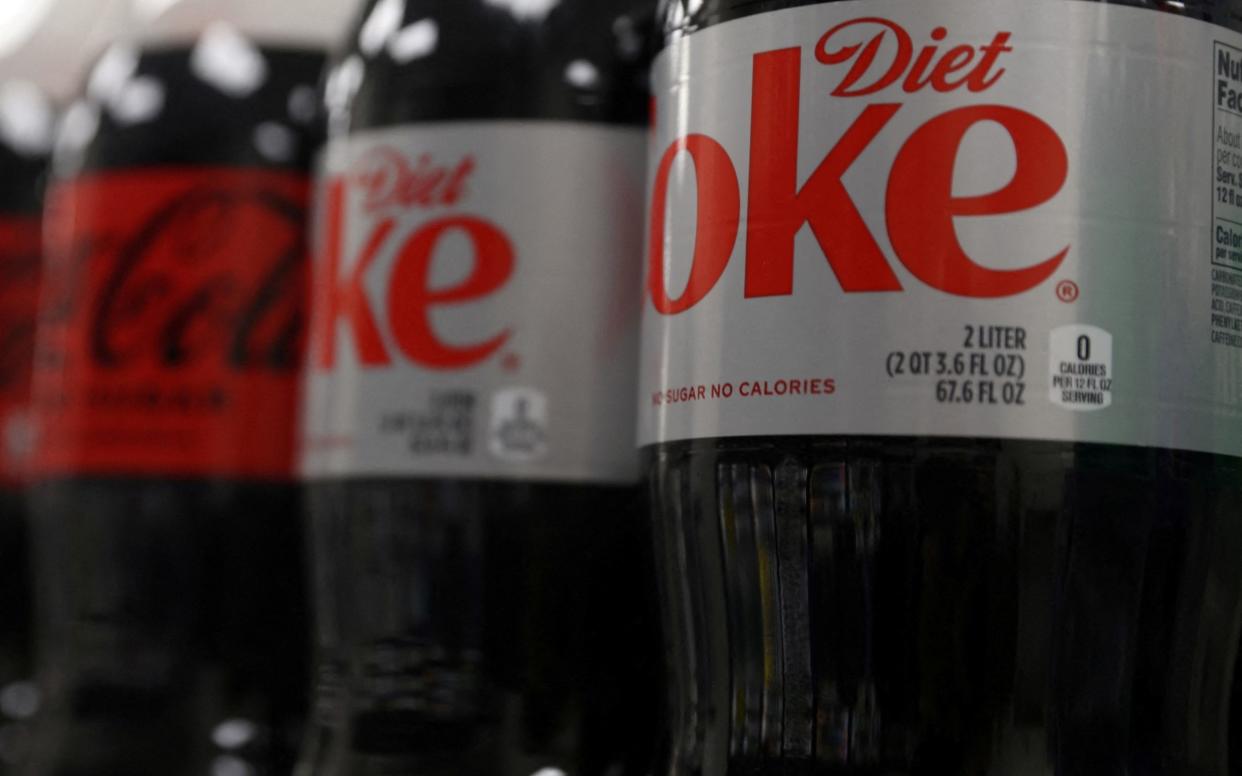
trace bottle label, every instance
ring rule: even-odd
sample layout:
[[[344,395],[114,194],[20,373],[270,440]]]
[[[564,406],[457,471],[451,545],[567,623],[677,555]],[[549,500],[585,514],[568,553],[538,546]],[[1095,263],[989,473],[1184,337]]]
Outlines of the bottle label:
[[[310,184],[304,175],[248,169],[186,168],[99,173],[53,185],[49,198],[47,268],[35,369],[36,473],[40,475],[91,474],[289,478],[293,473],[308,265],[305,233]]]
[[[13,486],[21,483],[27,476],[30,463],[32,440],[29,406],[40,276],[42,222],[38,215],[14,215],[0,216],[0,486]]]
[[[651,167],[648,260],[640,396],[640,443],[741,436],[836,434],[1023,438],[1125,444],[1242,455],[1242,37],[1221,27],[1152,10],[1076,1],[870,0],[798,7],[720,24],[676,40],[656,63],[657,126]]]
[[[630,483],[638,476],[633,441],[641,277],[642,182],[647,138],[644,130],[567,123],[491,121],[367,131],[329,146],[318,223],[304,462],[308,476],[438,476]]]

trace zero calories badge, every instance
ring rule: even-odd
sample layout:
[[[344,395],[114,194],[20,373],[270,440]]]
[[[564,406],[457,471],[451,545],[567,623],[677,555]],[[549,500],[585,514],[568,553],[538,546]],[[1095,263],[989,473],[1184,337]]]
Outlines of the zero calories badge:
[[[1113,339],[1110,333],[1098,327],[1086,325],[1067,325],[1053,330],[1050,339],[1050,380],[1049,397],[1053,404],[1069,410],[1089,411],[1107,408],[1112,404],[1113,370]]]

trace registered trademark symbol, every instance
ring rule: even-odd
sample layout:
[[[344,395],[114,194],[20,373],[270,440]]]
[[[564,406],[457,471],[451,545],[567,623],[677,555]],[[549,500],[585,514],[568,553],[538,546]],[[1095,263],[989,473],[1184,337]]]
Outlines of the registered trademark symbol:
[[[521,366],[521,359],[517,354],[509,353],[504,356],[502,360],[502,368],[508,372],[515,372],[519,370]]]
[[[1078,299],[1080,292],[1078,285],[1074,281],[1065,280],[1057,284],[1056,289],[1057,298],[1064,303],[1072,303]]]

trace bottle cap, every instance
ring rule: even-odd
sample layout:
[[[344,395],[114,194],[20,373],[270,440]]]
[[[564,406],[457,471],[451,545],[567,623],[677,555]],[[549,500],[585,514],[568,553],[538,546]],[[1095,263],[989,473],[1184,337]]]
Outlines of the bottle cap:
[[[21,2],[0,3],[0,81],[21,81],[36,87],[56,102],[65,103],[78,92],[85,72],[104,48],[123,28],[127,16],[129,0],[21,0]],[[29,87],[22,87],[16,91],[10,90],[13,101],[27,105],[31,104]]]
[[[329,49],[335,47],[345,34],[350,20],[361,4],[359,0],[130,0],[133,14],[139,26],[138,39],[140,43],[176,43],[196,40],[207,31],[231,28],[234,32],[266,45]]]

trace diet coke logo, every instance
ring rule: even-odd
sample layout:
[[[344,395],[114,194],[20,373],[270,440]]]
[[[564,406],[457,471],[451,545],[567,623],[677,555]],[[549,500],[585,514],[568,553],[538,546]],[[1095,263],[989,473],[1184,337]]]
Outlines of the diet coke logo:
[[[353,182],[363,194],[363,209],[371,213],[388,208],[415,208],[450,207],[459,203],[466,194],[468,181],[476,166],[475,157],[468,155],[459,160],[446,163],[435,160],[430,154],[423,154],[412,160],[394,147],[382,146],[370,150],[357,164],[358,170],[353,176]]]
[[[892,86],[900,79],[903,92],[914,93],[930,86],[937,92],[950,92],[964,87],[971,92],[982,92],[995,85],[1006,71],[998,66],[999,57],[1013,50],[1008,44],[1012,33],[998,31],[990,43],[978,47],[962,43],[941,52],[938,43],[946,39],[949,30],[942,26],[934,27],[929,36],[936,44],[922,46],[916,57],[913,37],[900,24],[878,17],[866,17],[843,22],[828,30],[820,39],[815,49],[816,60],[829,66],[853,63],[831,95],[838,97],[853,97],[870,95]],[[846,42],[858,33],[866,36],[865,42]],[[887,58],[882,54],[887,48],[890,52]]]
[[[799,148],[803,50],[795,47],[758,53],[753,58],[749,156],[739,161],[717,140],[701,132],[677,138],[660,156],[651,203],[648,290],[656,311],[671,316],[691,309],[710,293],[725,272],[740,235],[745,238],[745,298],[789,296],[794,293],[794,240],[807,225],[845,293],[898,292],[904,288],[842,179],[890,125],[905,103],[892,97],[867,105],[828,149]],[[950,108],[927,120],[903,138],[887,175],[884,213],[887,235],[897,259],[920,282],[949,294],[977,298],[999,298],[1023,293],[1047,281],[1068,254],[1068,246],[1036,264],[1016,269],[993,269],[969,254],[958,239],[954,218],[1008,214],[1035,208],[1056,196],[1067,180],[1069,164],[1065,145],[1051,125],[1026,110],[1002,104],[973,104]],[[978,93],[993,87],[1003,76],[1002,56],[1010,51],[1010,33],[1000,31],[985,46],[958,45],[942,50],[937,42],[916,49],[911,35],[895,22],[870,16],[837,24],[818,39],[815,58],[833,73],[848,67],[830,93],[837,98],[873,95],[899,84],[903,94],[922,91]],[[666,286],[666,223],[671,170],[681,154],[688,154],[694,164],[697,205],[694,246],[686,288],[675,297]],[[953,192],[954,170],[962,160],[962,140],[972,128],[985,123],[1001,127],[1012,144],[1016,167],[1008,183],[988,193],[959,196]],[[799,186],[800,153],[822,154],[808,179]],[[746,218],[742,217],[737,161],[747,163]],[[935,27],[929,36],[936,42],[946,39],[947,28]]]
[[[436,165],[426,154],[412,164],[396,150],[380,148],[363,155],[364,172],[338,177],[328,183],[325,247],[315,284],[312,357],[316,369],[335,369],[340,333],[346,332],[363,367],[389,367],[395,358],[390,342],[404,359],[426,368],[441,370],[462,369],[477,365],[498,352],[512,336],[508,329],[465,343],[447,341],[433,325],[434,310],[481,301],[503,290],[514,272],[516,257],[511,240],[501,228],[481,217],[463,214],[429,219],[405,233],[398,216],[412,208],[460,206],[465,202],[468,180],[476,165],[471,154],[450,165]],[[465,238],[470,250],[471,267],[465,278],[447,287],[433,283],[433,269],[441,243],[449,237]],[[398,212],[371,221],[360,251],[345,269],[345,251],[351,182],[357,188],[365,213],[391,208]],[[382,254],[393,256],[385,265],[388,273],[380,314],[366,284]]]

